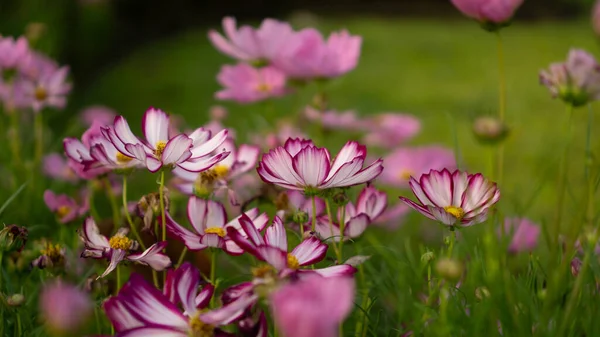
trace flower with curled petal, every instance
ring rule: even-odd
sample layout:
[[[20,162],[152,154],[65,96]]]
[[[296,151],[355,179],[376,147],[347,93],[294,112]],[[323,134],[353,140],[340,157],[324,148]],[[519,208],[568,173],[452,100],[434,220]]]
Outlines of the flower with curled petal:
[[[446,169],[440,171],[432,170],[427,174],[422,175],[418,181],[412,177],[410,181],[410,187],[420,203],[415,202],[404,197],[399,197],[402,201],[415,210],[429,218],[438,221],[451,228],[471,226],[486,221],[489,209],[500,199],[500,192],[496,184],[488,180],[480,174],[470,174],[456,170],[452,173]]]

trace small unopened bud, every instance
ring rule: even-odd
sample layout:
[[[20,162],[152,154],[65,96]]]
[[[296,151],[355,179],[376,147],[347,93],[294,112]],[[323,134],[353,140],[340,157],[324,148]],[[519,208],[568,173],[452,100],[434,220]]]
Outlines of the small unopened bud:
[[[490,297],[490,293],[488,289],[485,287],[477,287],[475,290],[475,297],[476,297],[478,301],[482,301],[485,299]]]
[[[458,261],[451,259],[447,258],[443,258],[438,260],[435,267],[436,272],[443,278],[449,281],[453,282],[458,281],[461,277],[463,272],[463,268],[462,264]]]
[[[571,262],[570,266],[571,268],[571,272],[574,277],[577,277],[583,263],[582,262],[579,258],[575,257]]]
[[[421,256],[421,261],[424,263],[429,263],[435,259],[435,253],[430,251],[426,252]]]
[[[292,219],[294,223],[300,224],[304,224],[308,222],[309,221],[309,217],[307,213],[303,211],[299,211],[294,213]]]
[[[0,230],[0,251],[8,252],[13,251],[21,251],[25,245],[28,237],[28,229],[14,225],[9,225]]]
[[[546,289],[542,289],[540,290],[539,290],[537,294],[538,298],[538,299],[543,300],[547,297],[547,291]]]
[[[506,125],[498,119],[493,117],[485,116],[476,119],[473,125],[473,132],[476,137],[483,143],[487,143],[492,144],[498,143],[504,140],[508,134],[509,131]]]
[[[341,207],[341,206],[345,206],[348,202],[349,200],[344,190],[340,192],[335,194],[332,199],[335,205]]]
[[[25,302],[25,298],[24,295],[20,294],[13,294],[6,299],[6,303],[10,306],[12,307],[16,307],[20,306]]]
[[[449,246],[451,242],[452,239],[450,238],[452,237],[446,236],[443,239],[444,245]]]

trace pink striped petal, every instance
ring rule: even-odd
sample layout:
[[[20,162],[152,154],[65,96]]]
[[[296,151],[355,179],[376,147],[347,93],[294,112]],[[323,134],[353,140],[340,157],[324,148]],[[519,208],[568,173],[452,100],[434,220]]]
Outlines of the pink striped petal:
[[[162,154],[162,161],[164,165],[168,165],[177,164],[187,160],[192,156],[190,149],[193,140],[182,134],[181,134],[168,141],[167,145],[166,145]]]
[[[160,142],[166,143],[169,139],[168,140],[169,121],[169,117],[164,111],[150,107],[145,113],[143,117],[142,123],[142,127],[144,135],[151,148],[156,148],[156,145]]]
[[[120,262],[124,259],[127,252],[123,250],[117,249],[110,249],[107,253],[110,259],[110,262],[106,270],[101,275],[96,278],[98,279],[103,278],[106,276],[116,268]]]
[[[302,178],[295,172],[293,165],[293,160],[289,153],[281,147],[279,147],[262,156],[263,157],[258,167],[263,169],[259,173],[261,177],[269,182],[269,179],[273,180],[272,183],[282,183],[287,185],[302,186],[303,184]],[[261,174],[261,172],[265,173],[269,174]]]
[[[187,332],[167,327],[156,325],[149,325],[147,326],[133,329],[122,332],[116,334],[115,337],[189,337]]]
[[[155,173],[159,171],[163,166],[163,163],[159,160],[152,156],[148,156],[146,160],[146,165],[149,171],[153,173]]]
[[[141,264],[150,266],[153,269],[157,271],[161,271],[171,266],[171,262],[170,258],[166,255],[161,252],[166,247],[167,243],[166,241],[162,241],[152,245],[142,253],[130,254],[127,258],[127,260],[133,261]]]
[[[200,272],[188,262],[186,262],[179,267],[176,272],[178,277],[174,280],[178,298],[188,316],[193,316],[196,311],[196,303],[195,299],[200,281]]]
[[[457,223],[457,219],[451,214],[445,211],[445,209],[440,207],[429,206],[429,209],[434,218],[439,221],[448,226],[452,226],[456,224]]]
[[[247,309],[257,302],[259,296],[255,295],[248,295],[240,298],[218,309],[214,310],[204,313],[199,316],[200,320],[208,324],[215,325],[227,325],[235,321],[241,317]]]
[[[349,140],[339,152],[331,166],[331,170],[326,180],[329,180],[341,169],[344,164],[351,162],[358,158],[364,160],[366,156],[366,147],[357,143],[358,142],[350,141]]]
[[[311,270],[299,270],[302,272],[311,272],[316,273],[323,277],[333,277],[346,276],[350,276],[355,274],[357,270],[356,268],[350,265],[344,264],[339,265],[335,265],[330,267],[322,268]]]
[[[204,171],[211,168],[211,167],[220,162],[228,156],[230,152],[222,152],[212,156],[208,156],[196,158],[191,158],[186,161],[179,163],[179,167],[183,170],[190,172],[195,172],[195,173]]]
[[[290,254],[293,255],[297,258],[300,265],[301,266],[311,265],[320,261],[325,257],[327,252],[328,246],[315,237],[311,237],[301,242]]]
[[[353,238],[357,238],[364,232],[371,221],[369,217],[364,213],[352,218],[345,224],[345,232],[344,230],[345,237]]]
[[[408,206],[419,212],[429,218],[435,220],[436,218],[432,215],[430,210],[429,208],[416,203],[413,201],[404,197],[399,197],[401,201],[402,201]],[[434,206],[429,206],[432,207]]]
[[[225,242],[223,238],[216,234],[207,234],[203,235],[200,243],[209,247],[223,249],[225,248]]]
[[[105,250],[110,248],[109,242],[107,238],[99,233],[99,229],[96,224],[92,216],[85,219],[83,227],[80,233],[80,237],[84,243],[85,247],[89,249],[100,250]]]
[[[260,246],[256,248],[258,253],[262,258],[265,261],[279,271],[284,270],[287,266],[287,252],[280,249],[276,247],[268,246]]]
[[[121,302],[120,297],[110,297],[104,302],[102,306],[105,314],[115,329],[116,332],[119,332],[143,326],[143,324],[133,316]]]
[[[292,163],[294,171],[301,177],[304,186],[311,186],[315,187],[321,185],[329,173],[330,165],[329,156],[327,150],[323,148],[307,147],[299,152],[296,156],[293,157]]]
[[[191,149],[192,154],[192,158],[202,157],[207,155],[215,151],[218,151],[219,146],[221,146],[228,136],[228,130],[224,129],[215,135],[207,141],[200,143],[195,143]]]
[[[207,308],[209,304],[211,299],[213,296],[215,288],[212,284],[206,284],[198,294],[195,298],[194,302],[197,309],[202,309]]]
[[[136,144],[141,142],[133,133],[130,128],[126,119],[122,116],[116,116],[114,122],[114,127],[110,130],[114,131],[114,135],[124,144]]]
[[[207,246],[200,243],[202,237],[188,230],[173,220],[169,214],[166,214],[166,218],[167,230],[170,235],[174,237],[183,242],[186,247],[192,251],[196,251],[201,250],[207,248]]]
[[[194,196],[193,196],[188,199],[187,213],[188,219],[198,234],[203,235],[207,226],[208,201]]]
[[[441,207],[451,206],[453,198],[452,194],[453,188],[453,181],[452,176],[448,170],[444,168],[441,172],[433,170],[428,174],[421,176],[420,185],[424,192],[434,205]],[[458,204],[453,206],[459,206]]]
[[[239,218],[239,222],[242,229],[250,240],[255,246],[264,245],[266,244],[258,229],[256,227],[253,222],[249,217],[244,214],[244,215]]]
[[[458,206],[462,207],[463,196],[465,192],[468,187],[468,181],[469,181],[467,173],[456,170],[452,175],[453,184],[452,199],[451,205]]]
[[[410,185],[411,189],[421,204],[425,206],[435,206],[431,200],[427,197],[418,181],[415,178],[411,177],[409,183],[409,187]]]
[[[288,138],[283,146],[285,150],[286,151],[293,157],[303,149],[309,147],[315,147],[315,144],[310,140],[303,139],[297,138]]]
[[[287,252],[288,248],[287,238],[287,234],[284,226],[279,217],[275,217],[272,225],[266,230],[264,239],[267,245],[279,248],[281,250]]]

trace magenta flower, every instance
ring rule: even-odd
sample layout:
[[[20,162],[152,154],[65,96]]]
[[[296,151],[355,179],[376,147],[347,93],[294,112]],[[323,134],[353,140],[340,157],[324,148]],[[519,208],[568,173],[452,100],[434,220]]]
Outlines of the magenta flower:
[[[88,294],[74,286],[59,281],[44,285],[40,294],[39,302],[40,312],[46,326],[53,334],[62,335],[75,335],[85,324],[93,312],[94,308],[93,303]]]
[[[422,175],[419,181],[411,177],[410,186],[420,204],[403,197],[399,198],[412,208],[429,218],[440,222],[451,227],[465,227],[486,221],[489,209],[500,199],[500,193],[496,184],[486,179],[480,174],[469,174],[459,171],[452,173],[446,169],[440,171],[432,170],[427,174]]]
[[[272,63],[276,67],[284,72],[288,77],[300,79],[331,78],[340,76],[354,69],[357,65],[360,54],[362,40],[360,36],[351,35],[345,30],[332,33],[326,42],[321,33],[316,30],[311,28],[307,28],[295,33],[293,37],[286,40],[285,44],[281,46],[280,51]]]
[[[24,37],[20,37],[16,40],[12,37],[0,37],[0,70],[20,68],[23,62],[27,57],[30,51],[27,39]]]
[[[95,122],[101,125],[106,126],[112,124],[116,116],[116,112],[112,109],[105,106],[90,106],[81,111],[81,121],[86,125],[91,126]]]
[[[393,149],[415,136],[420,132],[421,126],[420,120],[412,115],[404,114],[387,113],[378,115],[366,123],[369,125],[369,133],[364,137],[364,141],[367,145]]]
[[[225,209],[222,204],[215,201],[202,199],[195,197],[190,197],[188,204],[188,217],[189,221],[193,227],[194,231],[191,231],[174,221],[171,216],[167,215],[166,223],[169,234],[181,241],[191,250],[196,251],[211,247],[225,250],[228,254],[235,255],[239,255],[244,252],[231,238],[227,233],[227,228],[233,228],[243,236],[246,234],[241,230],[239,221],[240,217],[245,215],[251,220],[257,231],[263,230],[266,226],[268,222],[268,217],[266,213],[259,214],[258,208],[251,209],[228,223]]]
[[[455,156],[452,151],[440,146],[424,146],[420,147],[406,147],[400,148],[390,153],[383,159],[386,165],[386,169],[382,173],[380,178],[383,183],[402,188],[408,188],[410,179],[412,177],[418,180],[422,175],[432,170],[441,170],[445,168],[453,171],[456,166]]]
[[[536,224],[525,218],[506,218],[504,224],[506,233],[512,236],[508,249],[510,253],[529,252],[534,250],[537,245],[539,235],[541,230],[539,225]]]
[[[62,223],[68,223],[84,215],[89,209],[89,200],[87,191],[82,190],[81,195],[81,204],[74,199],[65,194],[56,195],[52,190],[46,190],[43,195],[44,201],[49,210],[56,214],[58,221]]]
[[[239,103],[250,103],[284,95],[288,92],[286,89],[286,78],[285,74],[273,67],[269,67],[255,68],[247,64],[241,63],[234,66],[224,65],[217,77],[218,82],[225,88],[215,94],[215,98],[222,100],[233,100]]]
[[[16,95],[26,102],[30,104],[34,112],[39,112],[46,107],[51,107],[59,109],[63,109],[66,105],[66,96],[71,90],[71,84],[67,82],[67,76],[69,71],[69,67],[63,67],[48,70],[40,74],[40,76],[34,80],[26,80],[18,81],[15,86]],[[22,106],[24,103],[20,103]]]
[[[273,221],[273,225],[268,227],[263,237],[258,230],[257,227],[248,216],[243,215],[238,219],[242,229],[246,235],[242,235],[236,228],[227,228],[228,236],[245,251],[251,254],[260,260],[266,262],[276,270],[282,276],[297,272],[300,273],[316,273],[322,276],[331,277],[337,275],[351,275],[357,270],[353,267],[348,265],[339,265],[326,268],[316,269],[299,269],[302,267],[316,264],[325,258],[328,246],[315,237],[310,237],[304,240],[289,253],[286,231],[280,218],[276,216]]]
[[[241,26],[238,30],[236,27],[236,20],[231,17],[225,17],[222,23],[226,38],[214,30],[211,30],[208,35],[210,40],[217,49],[223,53],[237,60],[254,63],[267,63],[281,50],[281,46],[293,36],[293,30],[289,24],[272,19],[265,19],[259,28],[255,29],[249,26]]]
[[[73,183],[77,182],[79,178],[69,164],[67,159],[58,153],[52,153],[44,156],[42,165],[44,174],[49,177],[56,180],[65,181]]]
[[[496,24],[501,24],[505,23],[511,19],[518,8],[523,2],[523,0],[451,0],[455,7],[456,7],[466,16],[474,19],[483,23],[487,23],[488,22]]]
[[[243,315],[248,303],[256,301],[256,296],[245,296],[229,304],[217,309],[206,311],[214,290],[211,285],[205,286],[198,292],[200,281],[200,273],[189,264],[184,264],[175,273],[171,273],[164,294],[149,284],[139,274],[133,274],[117,295],[108,299],[103,306],[105,312],[115,329],[117,337],[151,336],[178,337],[201,336],[227,337],[232,335],[217,328],[236,321]],[[180,302],[183,311],[177,306]]]
[[[555,63],[551,64],[548,70],[542,70],[540,73],[540,82],[549,89],[553,97],[557,97],[574,106],[581,106],[586,104],[591,101],[600,99],[600,66],[595,58],[589,53],[580,49],[570,49],[566,62],[562,63]]]
[[[363,131],[367,129],[365,121],[359,118],[354,111],[347,111],[339,112],[332,110],[322,112],[310,106],[306,106],[304,113],[305,117],[310,121],[320,123],[325,128],[335,130],[335,129],[351,131]]]
[[[334,337],[338,336],[338,327],[351,312],[354,305],[355,285],[353,279],[348,277],[324,278],[315,276],[285,285],[271,295],[271,305],[274,321],[282,335],[288,337]]]
[[[363,169],[367,148],[351,140],[346,144],[332,162],[328,149],[316,147],[310,140],[288,139],[283,147],[278,147],[263,155],[258,168],[258,173],[265,182],[281,186],[288,189],[301,190],[313,194],[321,190],[338,187],[346,187],[365,183],[374,179],[380,174],[383,169],[381,158]]]
[[[89,217],[85,221],[82,229],[79,235],[85,246],[82,257],[89,257],[97,259],[106,259],[111,262],[105,271],[99,278],[103,278],[116,268],[119,263],[125,260],[139,263],[143,265],[147,265],[157,271],[161,271],[171,266],[171,262],[168,256],[164,255],[162,251],[167,245],[166,241],[159,242],[151,246],[142,253],[135,253],[139,246],[137,242],[126,237],[130,229],[125,228],[121,228],[110,239],[100,234],[99,230],[93,218]]]

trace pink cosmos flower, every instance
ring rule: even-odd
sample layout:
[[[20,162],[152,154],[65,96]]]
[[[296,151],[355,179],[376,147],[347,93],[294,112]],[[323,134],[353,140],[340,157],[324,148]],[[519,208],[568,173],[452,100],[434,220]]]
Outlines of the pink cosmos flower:
[[[26,38],[22,36],[15,40],[13,37],[0,37],[0,70],[19,68],[23,61],[27,56],[30,52],[28,42]]]
[[[106,126],[112,124],[114,119],[117,115],[115,111],[108,107],[99,105],[97,106],[91,106],[86,108],[80,113],[81,120],[85,125],[91,126],[95,122],[101,125]]]
[[[71,167],[68,163],[67,159],[58,153],[51,153],[45,156],[44,156],[42,165],[44,174],[49,177],[56,180],[65,181],[73,183],[77,182],[79,178]]]
[[[43,287],[40,295],[39,302],[40,312],[46,326],[53,334],[60,335],[75,335],[85,324],[93,312],[93,303],[88,294],[75,286],[64,283],[60,281],[47,284]]]
[[[87,191],[82,190],[81,195],[81,204],[72,198],[65,194],[56,195],[52,190],[46,190],[43,196],[45,204],[52,212],[56,214],[58,221],[62,223],[68,223],[87,213],[89,209],[89,200]]]
[[[366,123],[370,129],[368,134],[364,138],[364,142],[368,145],[384,148],[394,148],[398,146],[417,135],[421,129],[421,124],[419,119],[411,115],[405,114],[386,113],[375,116]]]
[[[564,101],[575,106],[581,106],[587,104],[587,102],[600,99],[600,66],[595,58],[589,53],[580,49],[570,49],[566,62],[562,63],[555,63],[551,64],[548,70],[542,70],[540,73],[540,82],[549,89],[553,97],[558,97]]]
[[[451,0],[455,7],[456,7],[466,16],[481,22],[488,22],[500,24],[504,23],[510,20],[518,8],[523,2],[523,0]]]
[[[285,285],[271,295],[271,305],[274,322],[285,337],[334,337],[338,336],[338,327],[351,312],[354,304],[355,287],[354,280],[348,277],[324,278],[315,276]]]
[[[452,170],[456,167],[455,157],[452,151],[446,148],[439,146],[424,146],[420,147],[406,147],[400,148],[390,153],[383,159],[386,165],[386,169],[382,173],[380,178],[383,183],[402,188],[409,188],[409,181],[411,177],[418,179],[424,174],[432,170],[441,170],[445,168]]]
[[[110,239],[100,234],[99,230],[93,218],[90,217],[85,220],[84,225],[79,235],[85,246],[82,257],[89,257],[97,259],[106,259],[111,262],[103,274],[97,278],[103,278],[116,268],[119,263],[125,260],[139,263],[143,265],[147,265],[157,271],[161,271],[171,266],[171,262],[168,256],[164,255],[162,251],[167,245],[166,241],[159,242],[151,246],[142,253],[135,253],[139,246],[137,242],[127,238],[129,229],[125,228],[120,229]]]
[[[162,293],[147,282],[138,274],[131,275],[130,279],[123,287],[117,296],[108,299],[103,306],[105,312],[114,327],[118,337],[154,336],[173,337],[205,336],[224,337],[232,335],[218,328],[236,321],[243,315],[248,303],[256,300],[256,296],[246,296],[220,308],[205,312],[215,288],[210,285],[204,286],[199,293],[200,273],[188,264],[183,264],[175,274],[171,273],[171,279],[166,282],[170,286],[165,288],[165,293]],[[183,311],[177,306],[180,302]],[[264,334],[256,337],[266,337]]]
[[[227,191],[230,201],[233,205],[237,205],[237,198],[235,190],[230,187],[231,183],[242,175],[255,168],[261,150],[258,146],[242,144],[237,150],[232,139],[227,139],[218,150],[230,153],[228,156],[210,169],[199,173],[176,168],[172,171],[176,176],[180,178],[183,182],[176,185],[181,192],[190,195],[196,194],[203,195],[210,195],[214,191],[223,190]]]
[[[308,105],[305,109],[304,114],[307,119],[312,122],[317,122],[327,129],[336,129],[352,131],[365,131],[367,126],[365,121],[359,118],[353,110],[339,112],[332,110],[322,112]]]
[[[242,230],[239,221],[240,217],[245,215],[251,220],[257,231],[263,230],[266,226],[268,222],[268,217],[266,213],[259,214],[259,210],[255,208],[248,211],[228,223],[225,209],[222,204],[215,201],[202,199],[195,197],[190,197],[188,204],[188,218],[193,227],[194,231],[190,231],[173,220],[171,216],[167,214],[166,223],[169,234],[181,241],[192,251],[196,251],[211,247],[222,249],[232,255],[239,255],[244,252],[231,238],[227,233],[227,228],[232,228],[240,233],[240,235],[245,236],[245,234]]]
[[[222,23],[226,38],[214,30],[209,31],[209,39],[218,50],[227,55],[238,60],[247,62],[258,63],[269,62],[281,49],[283,44],[293,36],[293,30],[289,24],[268,18],[264,20],[259,28],[255,29],[249,26],[241,26],[238,30],[236,27],[236,20],[231,17],[225,17]]]
[[[348,265],[338,265],[330,267],[318,269],[300,269],[301,267],[312,265],[319,262],[325,258],[328,246],[315,237],[310,237],[304,240],[289,253],[286,231],[280,218],[276,216],[273,221],[273,225],[267,228],[264,237],[261,235],[253,221],[247,215],[243,215],[238,219],[242,229],[246,235],[242,235],[236,228],[227,228],[228,236],[245,251],[251,254],[260,260],[266,262],[276,270],[282,276],[294,273],[316,273],[322,276],[331,277],[337,275],[351,275],[357,270],[353,267]]]
[[[48,70],[40,74],[40,76],[34,80],[26,80],[18,81],[15,86],[16,95],[22,100],[29,103],[34,112],[39,112],[46,107],[51,107],[59,109],[63,109],[66,105],[66,96],[71,90],[71,84],[67,82],[67,77],[69,70],[68,66],[59,68]],[[24,105],[23,102],[18,105]]]
[[[363,169],[367,148],[351,140],[346,144],[332,162],[328,149],[316,147],[310,140],[288,139],[283,147],[278,147],[264,154],[257,170],[262,179],[267,182],[292,190],[301,190],[312,193],[329,188],[353,186],[373,180],[380,174],[383,169],[381,158]]]
[[[255,68],[247,64],[241,63],[234,66],[224,65],[217,77],[218,82],[225,88],[215,94],[215,98],[222,100],[233,100],[239,103],[250,103],[284,95],[288,92],[286,89],[286,78],[285,74],[273,67]]]
[[[488,211],[500,198],[500,193],[496,184],[486,179],[480,174],[469,174],[457,170],[453,173],[445,169],[441,171],[432,170],[427,174],[422,175],[418,181],[412,177],[409,184],[420,204],[404,197],[399,197],[402,201],[415,210],[431,219],[439,221],[447,226],[465,227],[480,223],[486,220]]]
[[[286,40],[286,43],[280,48],[278,53],[272,64],[284,72],[288,77],[300,79],[331,78],[340,76],[354,69],[357,65],[360,54],[362,40],[360,36],[351,35],[345,30],[332,33],[326,42],[321,33],[316,30],[311,28],[307,28],[295,33],[293,37]]]
[[[539,235],[541,231],[539,225],[536,224],[525,218],[506,218],[504,224],[506,233],[513,236],[508,248],[509,252],[513,253],[526,252],[530,252],[534,250],[537,245]]]
[[[75,171],[77,175],[84,179],[92,179],[100,175],[107,173],[112,169],[117,168],[129,168],[139,164],[130,160],[118,160],[116,153],[118,152],[114,146],[108,141],[104,137],[101,132],[102,124],[96,122],[91,125],[90,128],[83,133],[81,140],[74,138],[66,138],[62,141],[66,156],[69,158],[69,166]],[[113,154],[113,156],[109,158],[109,154]],[[97,158],[101,159],[100,162]]]

